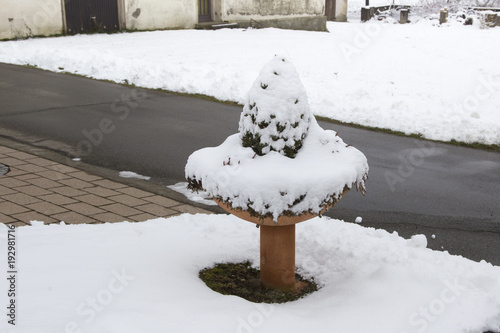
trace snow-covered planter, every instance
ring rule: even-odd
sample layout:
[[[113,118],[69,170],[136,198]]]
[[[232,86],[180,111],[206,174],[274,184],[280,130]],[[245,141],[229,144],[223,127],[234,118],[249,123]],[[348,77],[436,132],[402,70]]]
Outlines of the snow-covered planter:
[[[334,131],[321,129],[310,111],[305,90],[293,65],[286,56],[276,56],[262,70],[249,92],[239,123],[239,133],[230,136],[220,146],[198,150],[189,157],[185,170],[189,190],[206,191],[225,210],[241,218],[261,226],[261,260],[260,275],[262,284],[270,289],[293,290],[297,288],[295,280],[295,224],[304,221],[322,213],[333,206],[350,188],[355,187],[364,193],[364,182],[367,176],[368,166],[366,158],[359,150],[345,144]]]
[[[270,220],[280,225],[280,217],[298,216],[305,213],[319,214],[335,204],[346,190],[354,186],[364,192],[364,183],[368,170],[367,160],[361,152],[353,147],[346,145],[334,131],[324,130],[319,126],[310,111],[305,90],[292,63],[285,56],[276,56],[262,70],[249,92],[240,120],[239,133],[228,137],[224,143],[217,147],[198,150],[189,157],[185,170],[190,190],[203,190],[217,200],[235,209],[244,211],[255,217],[260,218],[262,223]]]

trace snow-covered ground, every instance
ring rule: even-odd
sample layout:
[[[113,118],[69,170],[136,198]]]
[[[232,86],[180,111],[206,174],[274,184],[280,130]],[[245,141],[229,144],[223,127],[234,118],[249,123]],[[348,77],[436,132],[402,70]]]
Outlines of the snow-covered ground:
[[[464,258],[426,249],[426,238],[422,234],[406,240],[395,234],[327,218],[319,218],[297,225],[297,266],[303,275],[314,278],[321,286],[320,290],[296,302],[270,305],[256,304],[234,296],[224,296],[209,289],[198,277],[199,270],[219,262],[237,262],[250,259],[258,266],[259,248],[259,230],[252,224],[227,215],[185,215],[145,222],[90,225],[43,225],[39,223],[15,230],[18,250],[17,312],[16,327],[6,324],[6,315],[0,322],[0,331],[20,333],[71,332],[107,333],[168,332],[240,333],[261,332],[319,332],[450,333],[500,331],[500,268],[484,262],[474,262]],[[0,257],[5,259],[7,226],[0,224]],[[0,304],[7,305],[7,292],[0,292]],[[7,291],[7,279],[1,278],[0,290]]]
[[[418,134],[430,139],[500,144],[500,67],[498,63],[500,28],[480,29],[477,24],[470,26],[454,23],[437,26],[436,21],[424,20],[414,24],[402,25],[375,21],[363,24],[358,21],[347,23],[328,23],[330,33],[278,30],[280,29],[197,31],[193,30],[128,33],[109,35],[84,35],[69,37],[34,39],[0,43],[0,61],[15,64],[30,64],[49,70],[76,73],[90,77],[134,84],[141,87],[158,88],[181,92],[206,94],[221,99],[243,103],[246,94],[262,66],[278,52],[286,52],[295,64],[307,92],[313,114],[328,117],[342,121]]]

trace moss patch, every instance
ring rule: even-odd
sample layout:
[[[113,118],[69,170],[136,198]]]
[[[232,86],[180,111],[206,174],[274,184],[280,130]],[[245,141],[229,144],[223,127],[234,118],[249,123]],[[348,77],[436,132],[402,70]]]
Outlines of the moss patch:
[[[266,289],[260,285],[260,271],[252,267],[249,261],[239,263],[220,263],[210,268],[206,268],[200,271],[199,276],[211,289],[225,295],[233,295],[241,297],[249,301],[257,303],[283,303],[298,300],[306,295],[318,290],[317,284],[312,280],[307,280],[298,274],[296,274],[296,281],[305,282],[307,285],[298,292],[286,292]]]

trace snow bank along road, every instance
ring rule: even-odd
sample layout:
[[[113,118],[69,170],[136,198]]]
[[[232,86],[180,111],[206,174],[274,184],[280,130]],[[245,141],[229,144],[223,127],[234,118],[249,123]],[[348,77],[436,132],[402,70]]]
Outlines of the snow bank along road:
[[[237,132],[238,120],[242,107],[225,105],[193,98],[128,87],[77,77],[10,65],[0,64],[0,135],[82,158],[83,162],[107,168],[117,172],[125,170],[151,177],[150,183],[170,185],[184,180],[184,165],[190,153],[202,147],[218,145],[229,135]],[[368,157],[370,172],[367,184],[368,194],[364,197],[354,190],[347,194],[328,215],[353,222],[357,216],[363,217],[363,225],[395,230],[406,238],[418,232],[427,235],[430,248],[448,250],[475,260],[485,259],[495,264],[500,265],[500,206],[497,201],[500,181],[500,154],[395,136],[320,122],[321,126],[336,130],[345,142],[358,148]]]
[[[425,138],[445,141],[480,142],[486,144],[500,144],[500,74],[497,56],[500,52],[499,34],[498,29],[480,29],[478,24],[468,26],[455,22],[435,27],[435,21],[411,17],[413,24],[403,25],[372,21],[360,24],[358,15],[353,23],[328,22],[329,33],[272,29],[224,29],[212,31],[188,30],[141,32],[134,33],[81,35],[59,38],[32,39],[0,43],[0,62],[33,66],[57,72],[64,71],[98,79],[130,83],[140,87],[209,95],[220,99],[243,103],[247,92],[262,67],[275,53],[287,53],[295,65],[306,90],[313,114],[353,123],[411,133],[422,134]]]

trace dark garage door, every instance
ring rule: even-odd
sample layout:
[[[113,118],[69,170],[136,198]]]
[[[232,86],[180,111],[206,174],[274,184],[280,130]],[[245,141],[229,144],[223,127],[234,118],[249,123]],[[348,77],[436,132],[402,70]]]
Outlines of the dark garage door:
[[[66,24],[68,34],[72,34],[94,32],[110,32],[119,30],[118,13],[118,9],[117,0],[65,0]]]

